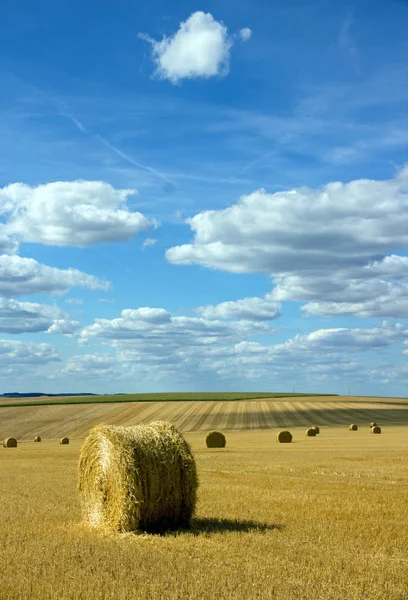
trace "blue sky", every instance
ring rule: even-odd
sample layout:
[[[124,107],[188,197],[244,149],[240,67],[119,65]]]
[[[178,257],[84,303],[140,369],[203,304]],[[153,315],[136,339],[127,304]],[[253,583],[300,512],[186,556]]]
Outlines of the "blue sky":
[[[408,50],[408,3],[395,0],[344,4],[331,2],[235,1],[166,3],[43,1],[34,4],[2,2],[0,14],[0,391],[96,392],[193,391],[292,391],[370,395],[406,396],[408,377]]]

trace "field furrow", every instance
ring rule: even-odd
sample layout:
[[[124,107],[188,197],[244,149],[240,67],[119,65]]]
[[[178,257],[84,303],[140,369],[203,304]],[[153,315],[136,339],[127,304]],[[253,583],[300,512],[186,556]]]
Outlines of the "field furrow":
[[[354,422],[362,426],[372,421],[393,425],[408,423],[408,404],[406,399],[361,399],[354,397],[322,398],[316,397],[298,398],[226,401],[174,401],[111,403],[8,407],[0,409],[0,439],[13,436],[22,441],[32,439],[36,435],[46,438],[53,439],[67,435],[73,439],[86,437],[91,427],[99,423],[118,425],[133,425],[159,419],[173,422],[182,432],[207,431],[213,429],[232,430],[279,429],[317,425],[325,427],[348,424]]]

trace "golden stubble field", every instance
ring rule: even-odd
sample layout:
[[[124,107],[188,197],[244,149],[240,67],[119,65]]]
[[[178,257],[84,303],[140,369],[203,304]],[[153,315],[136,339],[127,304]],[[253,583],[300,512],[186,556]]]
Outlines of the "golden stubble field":
[[[317,438],[306,438],[304,427],[292,427],[293,444],[276,444],[274,430],[226,431],[227,447],[220,451],[205,448],[203,432],[185,433],[195,454],[200,477],[198,511],[191,530],[162,536],[147,534],[102,536],[81,526],[76,486],[77,461],[82,440],[75,440],[68,446],[60,446],[53,440],[22,443],[15,449],[0,449],[0,600],[41,599],[45,600],[160,599],[174,600],[201,599],[331,599],[406,600],[408,596],[408,425],[383,426],[382,435],[371,435],[367,424],[360,423],[359,432],[349,432],[345,426],[325,425]]]

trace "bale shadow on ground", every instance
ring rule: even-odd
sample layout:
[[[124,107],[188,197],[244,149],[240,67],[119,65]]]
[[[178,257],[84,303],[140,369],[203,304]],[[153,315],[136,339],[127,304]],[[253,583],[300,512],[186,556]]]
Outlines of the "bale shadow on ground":
[[[204,534],[215,533],[240,532],[245,533],[256,532],[263,533],[274,530],[278,531],[282,531],[285,526],[278,524],[271,524],[249,520],[245,520],[222,518],[209,517],[205,518],[193,518],[190,527],[166,528],[147,528],[144,533],[154,534],[162,536],[173,536],[183,534],[195,535],[196,536]]]
[[[192,520],[191,526],[188,531],[193,534],[212,533],[235,532],[242,532],[247,533],[256,531],[261,532],[276,530],[280,531],[284,529],[284,525],[276,524],[271,524],[250,520],[245,520],[222,518],[208,517],[210,518],[196,518]]]

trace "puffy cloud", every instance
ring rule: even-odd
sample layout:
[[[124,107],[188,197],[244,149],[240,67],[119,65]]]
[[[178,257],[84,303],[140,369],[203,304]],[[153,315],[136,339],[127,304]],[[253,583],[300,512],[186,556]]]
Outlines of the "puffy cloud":
[[[73,287],[83,287],[94,290],[99,289],[109,289],[109,283],[96,277],[71,268],[67,269],[60,269],[44,265],[30,258],[25,258],[15,255],[0,255],[0,295],[8,297],[38,293],[54,293],[63,294]]]
[[[116,189],[107,183],[99,181],[81,181],[63,182],[59,181],[33,187],[22,183],[16,183],[0,188],[0,214],[6,215],[7,221],[4,229],[6,233],[14,235],[22,241],[40,243],[47,245],[84,247],[98,243],[124,241],[136,236],[140,231],[156,226],[156,222],[148,219],[139,212],[130,212],[125,202],[129,196],[137,192],[132,189]]]
[[[216,21],[211,14],[198,11],[193,13],[186,21],[180,23],[178,31],[172,37],[165,37],[160,41],[156,41],[143,34],[139,34],[140,38],[152,43],[152,58],[156,65],[156,73],[160,78],[170,80],[173,84],[185,78],[207,78],[218,75],[227,75],[229,68],[229,60],[232,41],[225,26],[220,22]]]
[[[0,298],[0,333],[15,334],[30,332],[50,332],[71,333],[76,322],[76,328],[80,327],[78,322],[70,321],[68,315],[55,306],[28,302],[22,302],[12,299]]]
[[[0,254],[15,254],[18,250],[18,243],[14,240],[13,240],[7,235],[5,226],[2,224],[0,224]]]
[[[36,366],[44,365],[56,361],[60,361],[60,357],[57,351],[52,345],[43,343],[39,344],[25,341],[24,342],[18,341],[0,340],[0,369],[9,372],[10,370],[17,369],[21,365],[27,367],[31,365]]]
[[[70,357],[66,365],[60,374],[60,377],[71,376],[93,379],[95,376],[99,377],[115,377],[118,373],[117,369],[120,366],[117,360],[114,356],[106,355],[86,354],[84,355],[78,355]]]
[[[202,318],[181,317],[173,317],[166,309],[143,307],[138,309],[126,309],[121,312],[121,317],[112,320],[104,319],[96,319],[94,324],[83,329],[80,334],[80,340],[85,342],[92,338],[101,338],[115,340],[126,340],[131,341],[134,348],[138,343],[142,344],[144,349],[149,348],[165,347],[167,352],[176,347],[212,344],[221,339],[226,339],[239,341],[242,336],[246,336],[273,332],[267,324],[247,321],[224,322],[219,320],[210,320]]]
[[[54,333],[67,335],[71,335],[81,327],[80,322],[68,319],[60,319],[54,321],[52,325],[48,328],[47,333],[52,334]]]
[[[354,266],[364,266],[391,251],[406,248],[408,244],[408,166],[392,180],[386,181],[356,180],[346,184],[338,182],[330,183],[319,189],[302,188],[268,194],[263,189],[240,198],[236,204],[223,210],[205,211],[187,220],[195,235],[194,243],[170,248],[166,254],[168,260],[175,264],[197,264],[238,273],[263,272],[271,274],[302,271],[330,270]]]
[[[101,344],[115,349],[117,365],[108,366],[114,378],[121,378],[125,372],[126,377],[153,380],[193,383],[207,381],[216,387],[215,382],[237,382],[241,385],[250,380],[258,380],[270,385],[291,385],[293,381],[311,388],[315,383],[339,381],[363,382],[365,377],[373,384],[385,378],[391,367],[389,362],[378,363],[375,357],[379,354],[394,357],[393,353],[399,346],[402,353],[408,338],[408,329],[400,323],[392,324],[386,321],[373,328],[338,328],[322,329],[302,335],[297,335],[283,342],[264,344],[250,339],[264,334],[270,335],[274,332],[267,323],[244,320],[223,321],[204,318],[174,317],[163,309],[125,309],[117,319],[96,319],[94,324],[83,329],[80,334],[80,340],[91,345],[96,339]]]
[[[269,300],[270,295],[267,294],[264,299],[257,297],[250,297],[234,301],[227,301],[214,306],[212,305],[203,306],[196,309],[196,312],[202,317],[206,319],[242,319],[247,320],[262,321],[274,319],[280,316],[281,312],[279,303]]]
[[[252,32],[250,28],[246,27],[239,31],[239,35],[242,41],[247,41],[251,38],[252,34]]]
[[[237,203],[223,210],[205,211],[187,220],[195,235],[192,243],[167,249],[166,256],[172,264],[196,264],[237,273],[263,272],[272,276],[275,286],[269,298],[277,302],[292,300],[311,303],[304,308],[306,314],[344,314],[360,316],[407,316],[406,295],[408,258],[394,253],[404,252],[408,244],[408,165],[392,179],[385,181],[358,180],[345,184],[335,181],[315,190],[303,188],[269,194],[262,190],[240,198]]]

